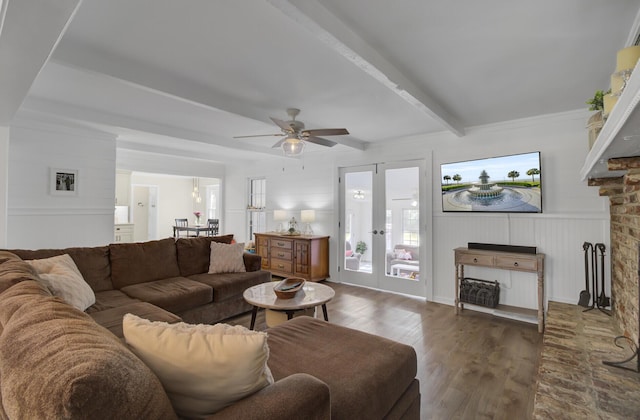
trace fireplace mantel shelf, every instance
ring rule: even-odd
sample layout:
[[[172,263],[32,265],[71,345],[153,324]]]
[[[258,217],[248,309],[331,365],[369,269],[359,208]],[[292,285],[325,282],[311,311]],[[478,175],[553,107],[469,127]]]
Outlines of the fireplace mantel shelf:
[[[618,177],[624,175],[625,171],[609,171],[607,167],[607,159],[614,158],[640,156],[640,137],[638,133],[640,129],[640,107],[637,106],[640,101],[640,74],[639,65],[636,65],[624,90],[613,108],[592,148],[587,156],[584,164],[580,172],[580,176],[583,181],[594,178],[601,178]]]

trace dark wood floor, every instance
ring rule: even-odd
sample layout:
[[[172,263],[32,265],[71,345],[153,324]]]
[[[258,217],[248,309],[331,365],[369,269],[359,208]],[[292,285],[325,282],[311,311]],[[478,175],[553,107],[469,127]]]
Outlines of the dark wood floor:
[[[467,310],[457,317],[453,307],[395,294],[342,284],[326,282],[336,290],[336,297],[327,304],[330,322],[392,339],[413,346],[417,352],[421,397],[421,418],[426,419],[528,419],[532,417],[538,361],[542,345],[542,334],[538,334],[536,325],[513,321]],[[242,315],[226,322],[249,326],[250,315]],[[257,319],[256,330],[265,329],[264,312],[260,311]]]

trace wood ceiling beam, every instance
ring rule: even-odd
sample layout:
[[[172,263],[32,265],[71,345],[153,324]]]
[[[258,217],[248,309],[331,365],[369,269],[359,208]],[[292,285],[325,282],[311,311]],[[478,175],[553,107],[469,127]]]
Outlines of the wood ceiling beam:
[[[441,124],[448,130],[460,137],[465,136],[465,130],[462,124],[429,95],[422,90],[393,64],[369,45],[363,39],[323,6],[314,0],[266,0],[294,22],[307,30],[320,41],[351,62],[362,71],[372,77],[414,107]]]
[[[129,85],[128,86],[212,111],[223,112],[262,122],[273,126],[273,122],[268,118],[263,109],[253,106],[248,103],[221,92],[213,92],[210,88],[186,79],[167,74],[156,68],[145,68],[138,63],[134,65],[124,60],[110,57],[105,54],[98,54],[72,42],[66,40],[56,52],[53,60],[56,64],[73,68],[79,71],[89,72],[99,77],[109,78],[113,82]],[[359,150],[365,150],[365,142],[357,139],[345,137],[337,140],[342,145]]]
[[[83,125],[90,123],[100,126],[107,127],[121,127],[134,131],[179,139],[188,140],[226,148],[278,156],[282,155],[281,150],[277,149],[265,148],[258,149],[248,144],[231,140],[227,138],[191,130],[144,121],[137,118],[131,118],[102,111],[95,111],[84,107],[80,107],[40,98],[29,97],[25,102],[23,108],[28,111],[49,115],[54,115],[67,121]],[[117,135],[120,133],[112,133]]]

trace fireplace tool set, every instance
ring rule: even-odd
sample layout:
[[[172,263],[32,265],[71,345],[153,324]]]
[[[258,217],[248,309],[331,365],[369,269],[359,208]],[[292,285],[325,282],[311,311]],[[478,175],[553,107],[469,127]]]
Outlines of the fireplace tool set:
[[[585,266],[585,289],[580,292],[578,305],[588,308],[582,312],[586,312],[597,308],[604,313],[611,316],[611,313],[604,308],[611,306],[610,298],[606,296],[604,278],[604,260],[606,248],[604,244],[600,243],[593,244],[589,242],[584,242],[583,246]],[[598,258],[600,262],[598,265]],[[589,284],[591,279],[591,285]]]
[[[588,308],[582,312],[590,311],[597,308],[604,313],[611,316],[611,312],[604,308],[611,306],[610,298],[606,296],[605,292],[604,277],[604,259],[606,247],[601,243],[592,244],[588,242],[584,242],[583,246],[585,263],[585,289],[580,292],[578,305]],[[626,343],[633,354],[626,359],[619,361],[603,361],[603,364],[619,368],[636,372],[640,372],[640,350],[636,344],[628,337],[624,336],[619,336],[614,339],[614,344],[618,347],[623,349],[625,348],[621,343]],[[628,367],[628,362],[632,361],[635,357],[637,365],[633,368]],[[591,281],[591,288],[588,282]],[[598,265],[598,258],[600,262]]]

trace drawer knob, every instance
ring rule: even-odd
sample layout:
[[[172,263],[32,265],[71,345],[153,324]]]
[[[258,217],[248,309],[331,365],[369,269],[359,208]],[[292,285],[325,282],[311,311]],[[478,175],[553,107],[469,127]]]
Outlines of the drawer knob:
[[[284,265],[280,264],[279,263],[278,268],[283,269],[284,269]]]
[[[474,258],[473,261],[475,263],[477,263],[478,259],[477,261],[477,258]]]
[[[284,253],[281,252],[277,254],[279,255],[277,256],[284,257]]]
[[[514,262],[514,266],[517,267],[518,267],[519,263],[518,265],[518,262]]]

